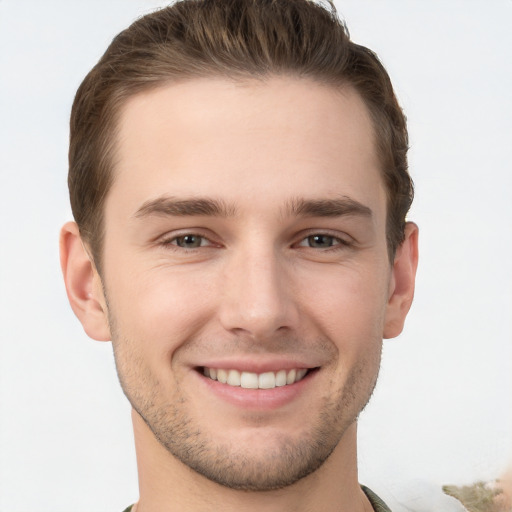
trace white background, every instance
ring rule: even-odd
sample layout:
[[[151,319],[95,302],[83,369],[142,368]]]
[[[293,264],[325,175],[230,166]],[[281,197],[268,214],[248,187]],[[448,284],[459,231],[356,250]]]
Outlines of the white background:
[[[411,141],[410,166],[418,194],[410,216],[421,228],[421,255],[416,300],[403,336],[386,342],[378,391],[360,421],[360,479],[384,497],[395,511],[459,511],[455,501],[441,495],[440,485],[495,479],[512,460],[512,75],[512,0],[340,1],[336,4],[347,22],[354,40],[375,49],[388,69],[409,120]],[[78,1],[0,0],[0,317],[0,512],[119,512],[137,498],[136,472],[128,405],[117,384],[110,344],[89,341],[69,308],[60,274],[57,248],[59,227],[70,218],[66,188],[68,117],[74,91],[115,34],[140,15],[164,2],[141,0]]]

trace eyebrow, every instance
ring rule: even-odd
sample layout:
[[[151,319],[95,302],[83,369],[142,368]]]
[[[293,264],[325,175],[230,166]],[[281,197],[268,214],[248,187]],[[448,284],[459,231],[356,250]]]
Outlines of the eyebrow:
[[[237,212],[236,207],[225,203],[224,201],[210,198],[201,198],[179,199],[167,196],[163,196],[158,198],[146,201],[135,213],[133,217],[140,218],[151,216],[202,216],[231,217],[235,216]],[[337,217],[351,215],[372,217],[372,210],[363,204],[348,197],[343,197],[335,199],[312,199],[296,198],[289,201],[284,210],[285,216],[313,217]]]
[[[370,208],[351,198],[344,196],[336,199],[326,199],[310,200],[299,198],[294,199],[289,202],[285,211],[286,214],[291,216],[314,217],[337,217],[350,215],[367,217],[371,218],[373,214]]]
[[[205,198],[177,199],[172,197],[165,196],[146,201],[137,211],[134,215],[137,219],[153,215],[160,216],[208,216],[228,217],[236,215],[236,208],[229,206],[224,202],[220,200]]]

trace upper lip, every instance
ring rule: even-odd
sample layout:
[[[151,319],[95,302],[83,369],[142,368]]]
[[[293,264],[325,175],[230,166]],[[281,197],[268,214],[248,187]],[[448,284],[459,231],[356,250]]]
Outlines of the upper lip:
[[[208,359],[197,364],[196,367],[203,367],[219,369],[234,369],[243,372],[261,373],[270,372],[276,372],[280,370],[303,369],[301,368],[310,369],[315,368],[321,365],[315,362],[309,361],[307,362],[301,359],[289,358],[267,358],[265,359],[255,356],[251,357],[237,358],[230,358]]]

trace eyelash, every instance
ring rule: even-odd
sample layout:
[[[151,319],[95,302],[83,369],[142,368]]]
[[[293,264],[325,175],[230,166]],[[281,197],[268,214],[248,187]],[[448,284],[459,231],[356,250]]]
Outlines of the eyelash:
[[[177,235],[170,238],[163,239],[160,244],[165,247],[174,250],[178,250],[193,251],[201,248],[214,246],[215,244],[205,236],[199,233],[189,232]],[[201,244],[197,247],[188,248],[180,246],[177,242],[180,239],[184,239],[188,237],[195,237],[201,239],[201,242],[206,240],[209,244],[205,246]]]
[[[329,233],[319,231],[321,232],[313,232],[301,238],[298,243],[292,244],[296,247],[303,247],[309,249],[318,249],[324,252],[337,251],[349,248],[354,244],[352,242]],[[187,232],[168,238],[162,240],[159,244],[165,248],[178,251],[179,250],[190,252],[205,248],[214,247],[217,245],[207,237],[199,233],[191,232]],[[187,248],[178,244],[177,240],[186,238],[189,237],[195,237],[201,239],[201,244],[196,247]],[[309,245],[301,245],[305,242],[310,244],[315,237],[321,237],[329,239],[332,244],[325,248],[320,247],[316,248]],[[203,240],[207,242],[207,245],[202,245]]]
[[[330,239],[333,245],[330,245],[326,248],[319,247],[318,249],[322,249],[324,252],[340,250],[350,247],[352,243],[342,238],[336,236],[329,233],[321,232],[314,232],[301,239],[298,245],[300,247],[305,247],[313,249],[316,248],[309,245],[300,245],[308,240],[310,244],[314,238],[321,238],[319,237]]]

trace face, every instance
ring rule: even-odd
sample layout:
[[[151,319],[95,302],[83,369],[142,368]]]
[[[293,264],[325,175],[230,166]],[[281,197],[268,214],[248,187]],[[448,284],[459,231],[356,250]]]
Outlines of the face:
[[[368,400],[376,383],[393,271],[388,259],[385,234],[386,196],[376,156],[371,122],[362,100],[350,89],[337,90],[307,80],[275,78],[262,82],[235,83],[211,79],[189,81],[135,96],[125,105],[120,122],[115,180],[106,202],[103,286],[119,378],[131,403],[169,454],[211,480],[236,489],[267,490],[287,486],[317,469],[329,457]]]

